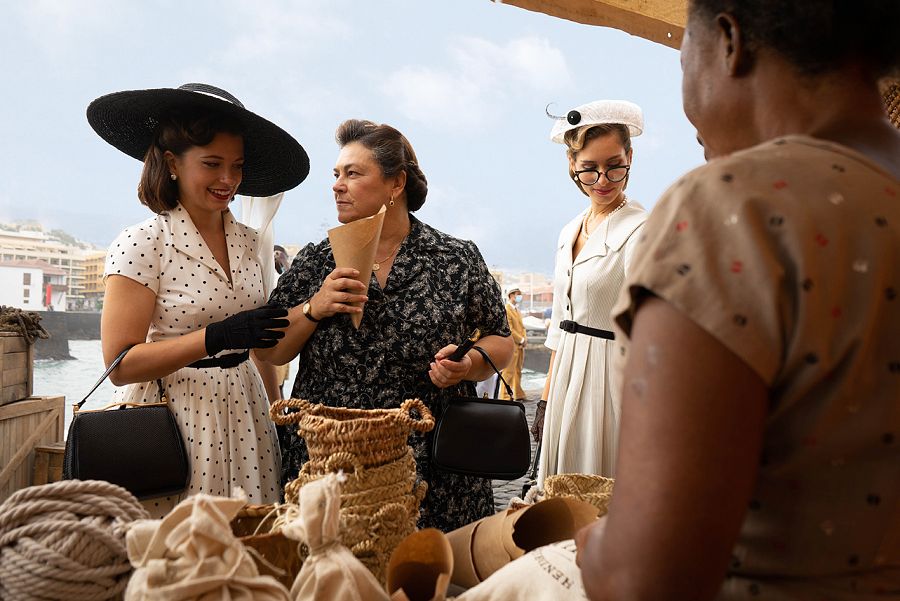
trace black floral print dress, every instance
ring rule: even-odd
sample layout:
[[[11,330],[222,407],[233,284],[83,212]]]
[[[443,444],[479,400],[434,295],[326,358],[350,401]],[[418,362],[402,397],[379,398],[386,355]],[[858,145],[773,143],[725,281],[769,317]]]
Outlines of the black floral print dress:
[[[322,321],[301,351],[299,368],[291,396],[334,406],[368,409],[398,407],[405,398],[421,397],[438,419],[443,398],[474,394],[474,383],[465,381],[456,386],[441,390],[432,385],[427,374],[435,353],[446,345],[459,343],[477,327],[484,334],[510,335],[499,288],[474,243],[447,236],[411,216],[411,231],[399,249],[384,289],[380,287],[373,273],[360,329],[354,329],[348,315],[339,315]],[[422,507],[420,527],[435,527],[446,532],[493,513],[491,480],[448,473],[430,466],[431,433],[411,436],[419,476],[430,486]],[[328,239],[305,246],[296,256],[289,271],[281,276],[269,302],[289,309],[312,296],[336,266]],[[295,478],[308,456],[305,444],[293,428],[280,428],[283,484]]]

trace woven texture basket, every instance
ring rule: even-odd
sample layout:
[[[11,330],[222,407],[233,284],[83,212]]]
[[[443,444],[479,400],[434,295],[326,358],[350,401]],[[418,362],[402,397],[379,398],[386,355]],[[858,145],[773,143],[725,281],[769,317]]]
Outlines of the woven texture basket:
[[[544,489],[545,498],[564,497],[571,497],[590,503],[599,509],[599,517],[607,513],[609,503],[611,499],[614,485],[614,479],[604,477],[596,475],[580,474],[558,474],[545,478]]]
[[[274,505],[247,505],[239,511],[231,523],[233,534],[249,549],[260,574],[273,576],[289,590],[303,565],[298,543],[284,536],[279,529],[273,529],[276,511]],[[273,570],[272,566],[278,569]]]
[[[341,483],[340,540],[383,584],[386,579],[386,569],[391,554],[403,538],[415,531],[421,503],[427,491],[427,483],[417,481],[415,458],[407,443],[410,431],[427,432],[433,428],[434,420],[431,413],[420,399],[405,400],[399,409],[385,410],[364,410],[328,407],[301,400],[292,399],[273,403],[272,414],[276,423],[297,425],[298,435],[306,440],[310,458],[302,467],[297,478],[285,486],[285,498],[288,503],[297,503],[302,487],[331,473],[342,472],[345,480]],[[283,415],[284,409],[294,409],[295,413]]]
[[[399,409],[378,409],[372,410],[332,407],[299,399],[279,400],[272,405],[270,412],[274,422],[280,425],[296,425],[298,435],[305,439],[310,460],[323,462],[336,453],[349,452],[365,467],[379,466],[399,459],[407,452],[407,441],[411,432],[427,432],[434,428],[435,421],[430,411],[420,399],[406,399]],[[284,409],[292,409],[291,413],[284,415]],[[418,417],[411,415],[414,410]]]
[[[900,128],[900,76],[896,77],[888,77],[881,80],[880,87],[885,108],[890,120],[895,127]]]

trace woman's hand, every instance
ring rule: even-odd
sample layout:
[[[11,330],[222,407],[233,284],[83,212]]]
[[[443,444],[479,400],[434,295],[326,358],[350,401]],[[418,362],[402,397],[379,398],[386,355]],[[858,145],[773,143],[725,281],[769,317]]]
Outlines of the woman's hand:
[[[320,288],[309,301],[311,315],[318,320],[334,316],[339,313],[362,313],[363,309],[361,306],[353,306],[352,303],[365,303],[369,298],[365,295],[366,285],[356,279],[359,275],[359,271],[352,268],[339,268],[333,270],[325,279]]]
[[[460,361],[456,362],[449,360],[450,355],[457,349],[457,345],[452,344],[444,347],[435,355],[435,361],[430,364],[430,369],[428,374],[433,384],[439,388],[447,388],[457,384],[465,378],[472,366],[472,361],[468,354],[464,355]]]
[[[574,541],[576,544],[576,565],[581,567],[581,558],[586,547],[590,544],[598,544],[602,538],[606,523],[605,515],[595,522],[581,528],[574,536]]]

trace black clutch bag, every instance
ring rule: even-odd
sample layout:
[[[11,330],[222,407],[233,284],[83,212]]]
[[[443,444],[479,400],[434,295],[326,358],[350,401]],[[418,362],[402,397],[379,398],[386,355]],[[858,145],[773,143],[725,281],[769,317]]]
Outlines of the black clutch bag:
[[[502,480],[513,480],[527,474],[531,458],[531,444],[524,406],[521,402],[487,398],[457,397],[444,402],[443,411],[435,426],[432,445],[432,465],[439,469],[455,473]],[[511,390],[485,351],[476,345],[476,348],[495,371],[511,397]]]
[[[187,486],[190,472],[187,452],[177,424],[170,409],[160,380],[156,381],[159,388],[159,403],[114,403],[98,410],[81,410],[82,405],[120,362],[129,349],[125,349],[113,362],[90,392],[78,403],[74,405],[74,415],[67,434],[63,470],[65,479],[103,480],[123,487],[140,499],[150,498],[181,493]]]

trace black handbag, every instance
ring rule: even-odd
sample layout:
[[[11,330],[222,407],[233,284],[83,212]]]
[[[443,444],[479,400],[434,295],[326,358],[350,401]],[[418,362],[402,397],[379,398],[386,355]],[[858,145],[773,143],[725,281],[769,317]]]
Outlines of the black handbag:
[[[443,410],[434,429],[432,448],[432,465],[441,470],[461,474],[501,480],[514,480],[526,474],[531,461],[531,444],[524,406],[521,402],[486,398],[457,397],[444,401]],[[511,398],[512,391],[485,351],[476,345],[477,349],[497,374]]]
[[[63,472],[66,479],[103,480],[123,487],[140,499],[150,498],[181,493],[187,486],[190,475],[188,455],[176,421],[170,409],[160,380],[156,381],[159,388],[159,403],[113,403],[98,410],[80,410],[83,404],[126,355],[130,346],[116,358],[97,383],[81,401],[74,405],[74,415],[68,430],[65,450]]]

